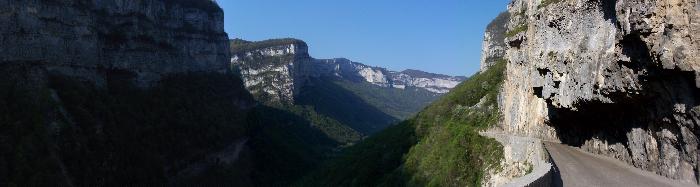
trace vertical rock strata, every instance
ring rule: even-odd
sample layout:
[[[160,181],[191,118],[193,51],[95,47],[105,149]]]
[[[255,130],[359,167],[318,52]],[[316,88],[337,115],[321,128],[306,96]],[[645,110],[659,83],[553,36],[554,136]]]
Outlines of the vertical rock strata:
[[[142,85],[150,84],[164,74],[197,71],[221,71],[226,69],[229,56],[227,36],[223,28],[223,12],[214,2],[207,0],[34,0],[25,1],[0,0],[0,33],[4,33],[0,37],[0,64],[39,65],[54,71],[73,76],[84,77],[98,82],[102,81],[99,75],[102,70],[125,70],[137,74],[137,82]]]
[[[301,78],[296,72],[300,71],[303,72],[309,71],[301,68],[303,64],[310,64],[311,58],[308,54],[308,47],[304,42],[297,40],[282,41],[274,43],[272,41],[269,45],[262,43],[255,43],[239,40],[233,40],[231,43],[232,56],[231,61],[231,67],[235,68],[242,76],[246,88],[253,94],[257,96],[260,101],[272,102],[293,103],[295,95],[299,93]],[[251,46],[256,44],[261,44],[257,46]]]
[[[508,46],[506,56],[508,60],[507,73],[500,104],[504,118],[502,128],[511,133],[555,140],[581,148],[586,151],[615,158],[634,166],[671,178],[691,182],[698,182],[699,166],[698,138],[700,134],[700,57],[700,5],[697,0],[658,0],[654,1],[632,0],[515,0],[507,7],[511,15],[505,41]]]

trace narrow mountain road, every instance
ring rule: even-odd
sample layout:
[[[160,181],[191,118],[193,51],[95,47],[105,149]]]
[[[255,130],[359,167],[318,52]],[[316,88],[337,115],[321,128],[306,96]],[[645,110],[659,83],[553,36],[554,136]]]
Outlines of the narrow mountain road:
[[[619,186],[642,187],[683,186],[696,186],[694,185],[672,180],[658,175],[629,166],[617,160],[610,158],[606,158],[581,151],[569,146],[557,143],[546,142],[545,145],[553,160],[558,169],[554,179],[554,186],[564,186],[568,187],[573,186]]]

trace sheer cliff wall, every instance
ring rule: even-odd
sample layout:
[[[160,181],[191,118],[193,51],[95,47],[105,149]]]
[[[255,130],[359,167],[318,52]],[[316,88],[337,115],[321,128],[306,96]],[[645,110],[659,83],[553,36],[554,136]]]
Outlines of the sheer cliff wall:
[[[501,96],[500,107],[504,116],[501,128],[510,133],[558,141],[581,148],[586,151],[615,158],[634,166],[671,178],[691,182],[698,182],[698,169],[699,165],[698,138],[700,134],[699,60],[700,6],[697,0],[664,0],[652,1],[630,0],[622,1],[594,0],[513,0],[507,8],[511,15],[505,41],[508,46],[505,57],[508,61],[506,81]]]

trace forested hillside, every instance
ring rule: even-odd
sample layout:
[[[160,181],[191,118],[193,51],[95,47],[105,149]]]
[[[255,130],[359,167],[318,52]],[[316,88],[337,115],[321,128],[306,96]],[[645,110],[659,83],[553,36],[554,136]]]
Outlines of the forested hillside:
[[[501,60],[486,71],[474,75],[414,117],[387,129],[345,150],[334,159],[324,164],[321,168],[299,182],[298,186],[479,186],[486,170],[500,168],[499,161],[503,156],[501,144],[492,139],[480,136],[478,132],[494,125],[500,120],[497,104],[497,98],[505,68],[505,62]]]

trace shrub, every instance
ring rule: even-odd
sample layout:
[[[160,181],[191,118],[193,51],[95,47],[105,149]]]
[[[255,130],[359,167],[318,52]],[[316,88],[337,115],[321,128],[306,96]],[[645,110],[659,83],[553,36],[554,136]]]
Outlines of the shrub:
[[[518,34],[519,33],[524,32],[528,30],[528,26],[525,24],[523,24],[516,27],[511,30],[510,30],[506,33],[506,37],[512,37]]]
[[[538,4],[538,8],[541,8],[549,6],[551,4],[558,3],[562,1],[563,0],[542,0],[540,4],[539,6]]]

